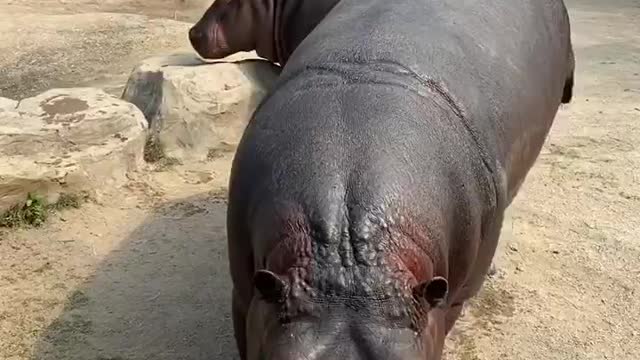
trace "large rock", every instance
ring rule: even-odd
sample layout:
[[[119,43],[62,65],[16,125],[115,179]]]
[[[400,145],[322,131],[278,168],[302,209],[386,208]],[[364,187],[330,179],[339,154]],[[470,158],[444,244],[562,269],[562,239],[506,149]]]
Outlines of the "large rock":
[[[0,112],[5,111],[11,111],[15,109],[18,103],[17,101],[11,99],[0,97]]]
[[[23,99],[16,108],[0,112],[0,213],[26,199],[28,193],[32,192],[46,197],[49,202],[55,202],[61,192],[90,191],[104,187],[118,186],[126,180],[126,173],[142,164],[142,155],[146,135],[147,123],[143,115],[134,105],[107,94],[101,90],[90,88],[52,89],[32,98]]]
[[[152,150],[147,149],[147,160],[152,161],[164,156],[182,161],[187,160],[203,160],[213,153],[234,150],[251,115],[278,76],[280,68],[266,61],[257,59],[232,62],[227,61],[210,63],[205,63],[194,54],[186,53],[147,59],[133,70],[122,97],[140,108],[149,122]]]

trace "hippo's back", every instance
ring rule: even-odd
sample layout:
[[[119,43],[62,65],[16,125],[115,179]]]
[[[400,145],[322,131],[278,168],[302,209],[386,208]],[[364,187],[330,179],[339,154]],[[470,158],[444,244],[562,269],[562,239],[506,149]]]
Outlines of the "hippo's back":
[[[292,55],[281,76],[282,84],[308,68],[330,69],[338,64],[391,63],[404,68],[414,76],[435,87],[459,112],[460,117],[476,140],[481,151],[489,162],[497,162],[493,171],[508,179],[510,193],[517,187],[539,152],[561,100],[566,79],[573,75],[568,14],[562,0],[514,0],[510,1],[470,0],[446,0],[438,1],[416,0],[373,0],[369,1],[341,0],[321,23],[300,45]]]

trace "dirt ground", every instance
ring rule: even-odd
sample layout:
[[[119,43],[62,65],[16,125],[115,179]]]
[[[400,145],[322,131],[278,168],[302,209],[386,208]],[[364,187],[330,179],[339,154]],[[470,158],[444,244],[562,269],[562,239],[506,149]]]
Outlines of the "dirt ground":
[[[575,101],[562,109],[537,165],[531,172],[506,221],[498,270],[460,320],[448,345],[449,360],[542,359],[640,359],[640,147],[640,0],[569,0],[577,65]],[[0,359],[136,360],[141,359],[236,359],[229,310],[229,284],[226,255],[223,193],[227,182],[230,155],[212,161],[133,174],[126,189],[100,192],[80,209],[62,211],[43,228],[0,231]],[[171,0],[5,0],[0,3],[0,96],[19,98],[53,86],[77,84],[102,86],[117,94],[129,70],[138,59],[184,46],[186,24],[175,20],[196,20],[207,1]],[[137,14],[126,18],[127,29],[116,28],[109,12]],[[87,34],[73,30],[78,23],[95,30]]]

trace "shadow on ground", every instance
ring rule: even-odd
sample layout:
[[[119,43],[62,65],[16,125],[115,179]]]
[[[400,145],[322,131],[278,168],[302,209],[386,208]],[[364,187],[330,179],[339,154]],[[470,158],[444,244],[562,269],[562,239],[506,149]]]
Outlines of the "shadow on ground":
[[[67,360],[202,359],[237,359],[230,321],[230,282],[227,268],[225,222],[225,204],[202,196],[162,205],[114,251],[103,261],[89,280],[69,296],[63,312],[43,333],[35,350],[34,359],[63,359]]]

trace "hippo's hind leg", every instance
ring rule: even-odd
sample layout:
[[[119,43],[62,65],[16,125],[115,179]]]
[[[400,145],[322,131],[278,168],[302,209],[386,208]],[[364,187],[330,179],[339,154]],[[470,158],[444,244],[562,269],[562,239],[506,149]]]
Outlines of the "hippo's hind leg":
[[[231,276],[233,285],[232,292],[231,301],[232,319],[236,343],[241,360],[247,360],[247,326],[246,322],[251,296],[251,279],[246,277],[253,275],[253,270],[250,266],[251,262],[247,260],[246,254],[243,254],[241,250],[243,244],[236,241],[237,237],[233,236],[233,229],[230,228],[229,245],[229,251],[231,267]]]
[[[449,333],[462,313],[464,302],[460,302],[451,305],[447,311],[445,318],[445,334],[449,334]]]
[[[447,311],[445,321],[445,330],[447,334],[450,331],[461,314],[465,303],[469,299],[475,296],[481,289],[493,263],[493,259],[496,251],[502,227],[502,223],[504,216],[504,211],[499,211],[489,230],[483,236],[479,252],[476,261],[471,270],[469,278],[465,282],[460,293],[454,300]]]
[[[247,356],[246,325],[246,308],[242,304],[241,299],[239,295],[234,288],[232,295],[232,316],[234,332],[234,336],[240,357],[242,360],[246,360]]]
[[[247,356],[247,328],[246,321],[252,290],[252,283],[251,278],[254,272],[253,265],[253,256],[249,249],[251,250],[249,237],[244,229],[236,224],[243,222],[243,218],[231,212],[228,218],[228,252],[232,285],[231,307],[234,335],[239,355],[242,360],[246,360]],[[233,204],[231,197],[230,202],[229,209],[233,210],[232,204]]]

